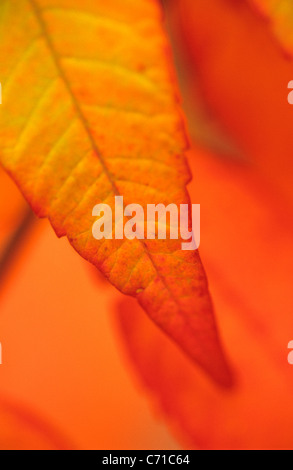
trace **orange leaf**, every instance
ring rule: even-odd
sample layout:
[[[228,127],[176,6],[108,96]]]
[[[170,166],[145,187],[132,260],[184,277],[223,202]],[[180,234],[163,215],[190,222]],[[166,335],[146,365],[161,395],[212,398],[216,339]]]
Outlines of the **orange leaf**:
[[[66,235],[73,246],[82,256],[97,266],[120,291],[136,297],[152,319],[163,329],[201,366],[216,380],[225,385],[230,384],[231,376],[220,346],[204,272],[197,252],[181,251],[181,240],[105,240],[97,242],[92,235],[92,208],[99,203],[107,203],[113,208],[115,195],[123,195],[125,204],[136,203],[145,207],[147,203],[178,204],[189,203],[186,185],[191,178],[184,154],[186,143],[182,120],[177,105],[176,89],[171,75],[167,44],[161,23],[161,13],[155,0],[100,1],[84,0],[60,0],[57,7],[55,0],[3,0],[0,7],[1,35],[0,55],[1,59],[0,72],[3,88],[3,103],[0,116],[1,161],[38,215],[49,218],[58,236]]]
[[[172,31],[178,41],[179,50],[185,58],[185,73],[189,78],[189,102],[192,101],[192,87],[197,79],[204,100],[210,114],[220,122],[222,127],[233,139],[241,150],[240,154],[260,171],[272,186],[273,190],[290,203],[293,203],[292,179],[293,171],[292,146],[293,111],[287,99],[289,93],[288,83],[293,77],[293,62],[286,57],[279,45],[272,36],[268,23],[246,2],[232,2],[228,0],[208,0],[196,2],[192,0],[182,0],[178,2],[169,0],[169,10],[172,26]]]
[[[293,50],[293,5],[291,0],[248,0],[252,4],[256,5],[260,12],[266,16],[270,21],[274,32],[276,36],[287,52],[292,56]]]

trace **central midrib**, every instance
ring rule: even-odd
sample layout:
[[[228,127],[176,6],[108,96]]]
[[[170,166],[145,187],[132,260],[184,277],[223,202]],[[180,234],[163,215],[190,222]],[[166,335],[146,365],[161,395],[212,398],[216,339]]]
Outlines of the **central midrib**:
[[[62,79],[71,98],[74,107],[79,118],[83,125],[93,149],[98,158],[111,185],[114,195],[118,196],[122,196],[111,176],[106,163],[92,135],[90,127],[76,98],[73,92],[69,81],[64,71],[57,52],[52,41],[45,21],[37,4],[36,0],[28,0],[34,12],[42,32],[52,56],[56,67]],[[178,306],[180,313],[181,309],[181,306],[178,299],[174,295],[167,283],[165,277],[162,276],[158,269],[157,265],[143,240],[138,240],[143,246],[144,250],[150,261],[155,271],[176,305]]]

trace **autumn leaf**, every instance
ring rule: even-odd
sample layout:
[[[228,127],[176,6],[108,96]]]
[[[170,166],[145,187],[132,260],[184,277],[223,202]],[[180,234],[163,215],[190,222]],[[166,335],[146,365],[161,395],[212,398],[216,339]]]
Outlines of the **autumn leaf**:
[[[256,6],[259,11],[270,21],[272,28],[276,36],[287,52],[292,56],[293,50],[293,33],[292,29],[293,19],[293,5],[291,0],[249,0],[251,4]]]
[[[210,0],[195,2],[191,0],[182,0],[178,2],[170,0],[168,11],[179,51],[185,59],[186,72],[189,76],[190,86],[185,88],[189,101],[193,101],[193,83],[197,80],[199,89],[208,111],[237,145],[240,150],[236,156],[241,158],[256,168],[286,203],[292,205],[293,201],[292,180],[293,169],[292,150],[292,130],[293,126],[292,107],[288,105],[288,82],[293,78],[293,62],[287,58],[271,33],[267,23],[248,2],[235,2],[232,6],[229,0]]]
[[[3,0],[0,7],[0,73],[3,89],[3,103],[0,116],[0,151],[2,164],[13,178],[38,216],[48,217],[58,236],[67,236],[73,247],[86,259],[98,267],[121,292],[136,297],[151,318],[183,348],[185,352],[221,384],[230,384],[231,376],[219,341],[205,275],[197,252],[181,251],[181,240],[109,240],[97,241],[92,237],[93,207],[99,203],[108,203],[113,209],[115,196],[123,195],[125,204],[136,203],[145,207],[147,203],[178,204],[189,203],[186,185],[190,180],[190,173],[184,153],[187,147],[182,115],[178,107],[176,86],[171,69],[168,46],[161,22],[161,12],[154,0],[123,1],[60,0],[57,5],[55,0]]]

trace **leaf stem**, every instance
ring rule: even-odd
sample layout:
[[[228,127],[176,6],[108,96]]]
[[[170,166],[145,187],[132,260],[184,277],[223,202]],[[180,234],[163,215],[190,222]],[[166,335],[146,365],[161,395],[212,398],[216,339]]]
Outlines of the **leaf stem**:
[[[32,211],[29,207],[26,207],[18,225],[13,232],[9,238],[6,244],[0,257],[0,286],[12,265],[15,259],[17,254],[22,246],[25,239],[33,225],[36,219]]]

